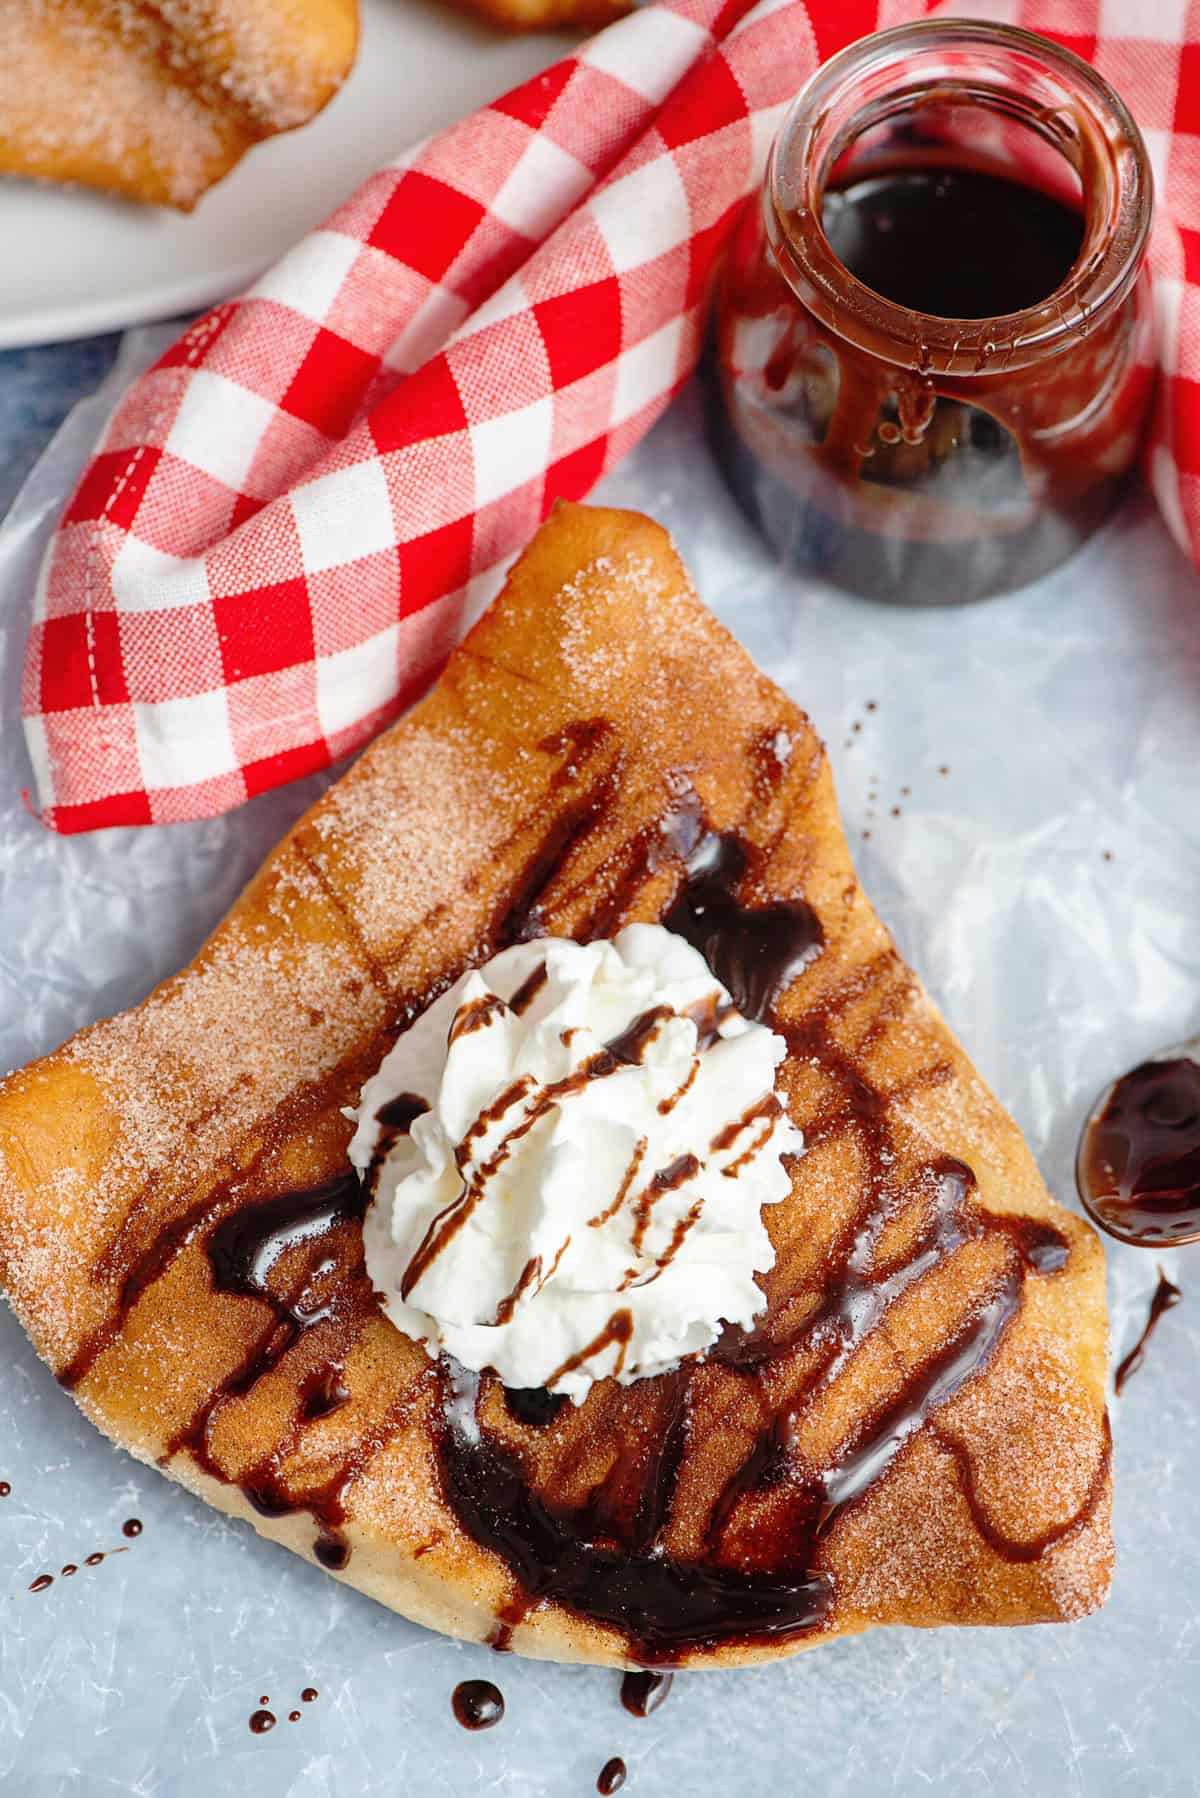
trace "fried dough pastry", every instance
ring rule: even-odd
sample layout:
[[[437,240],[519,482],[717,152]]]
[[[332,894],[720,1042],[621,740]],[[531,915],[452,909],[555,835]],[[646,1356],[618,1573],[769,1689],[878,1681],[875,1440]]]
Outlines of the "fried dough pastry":
[[[558,507],[426,699],[378,741],[285,839],[189,968],[127,1014],[90,1028],[0,1086],[0,1272],[36,1349],[102,1431],[209,1501],[422,1624],[535,1656],[618,1665],[751,1663],[876,1624],[1008,1624],[1079,1617],[1104,1599],[1112,1565],[1103,1256],[1092,1228],[1051,1201],[1017,1128],[981,1081],[870,907],[851,866],[823,748],[806,718],[702,607],[665,532],[638,513]],[[766,1212],[777,1254],[762,1320],[672,1373],[626,1387],[600,1380],[579,1408],[435,1361],[383,1317],[363,1267],[360,1190],[346,1163],[348,1106],[399,1030],[463,970],[511,940],[613,934],[621,921],[664,919],[705,946],[717,973],[788,1041],[781,1091],[806,1140],[789,1197]],[[783,916],[811,942],[801,973],[780,991],[762,973]]]
[[[93,0],[0,0],[0,172],[83,183],[138,201],[188,209],[259,140],[306,123],[335,93],[353,65],[358,35],[357,0]]]
[[[503,29],[516,32],[568,28],[591,31],[600,29],[629,12],[633,0],[455,0],[459,7]]]

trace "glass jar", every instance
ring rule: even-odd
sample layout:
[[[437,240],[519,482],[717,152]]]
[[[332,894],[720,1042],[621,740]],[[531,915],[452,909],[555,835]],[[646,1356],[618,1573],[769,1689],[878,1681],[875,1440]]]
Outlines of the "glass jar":
[[[1112,510],[1139,449],[1154,380],[1152,320],[1144,255],[1152,208],[1152,177],[1142,137],[1119,97],[1087,63],[1039,36],[998,24],[930,20],[885,31],[855,44],[819,69],[794,102],[772,151],[761,201],[751,202],[735,231],[718,277],[709,426],[721,463],[740,501],[781,556],[854,592],[910,605],[968,601],[1025,583],[1060,563]]]

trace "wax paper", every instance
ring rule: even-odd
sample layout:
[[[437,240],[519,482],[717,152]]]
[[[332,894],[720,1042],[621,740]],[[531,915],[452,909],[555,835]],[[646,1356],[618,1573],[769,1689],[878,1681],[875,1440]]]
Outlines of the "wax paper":
[[[1107,1608],[1077,1625],[998,1631],[874,1632],[759,1671],[678,1676],[668,1702],[645,1722],[625,1715],[612,1672],[523,1662],[425,1633],[207,1508],[108,1444],[85,1422],[0,1307],[0,1585],[0,1788],[7,1798],[123,1793],[190,1798],[249,1793],[312,1797],[590,1794],[608,1757],[624,1756],[635,1797],[989,1793],[1171,1795],[1195,1792],[1200,1629],[1200,1248],[1165,1258],[1185,1292],[1114,1413],[1117,1571]],[[737,512],[707,454],[692,390],[598,495],[648,511],[670,525],[707,601],[812,717],[829,745],[853,851],[868,891],[990,1081],[1026,1130],[1053,1190],[1072,1205],[1076,1132],[1098,1088],[1133,1061],[1200,1028],[1200,582],[1139,496],[1064,569],[1035,586],[970,609],[924,612],[869,605],[777,568]],[[32,476],[0,539],[0,1066],[49,1050],[80,1024],[134,1001],[191,954],[263,855],[324,782],[309,779],[210,823],[58,840],[23,809],[28,770],[17,714],[18,679],[39,547],[121,385],[155,348],[155,333],[137,333],[99,396],[78,409]],[[1108,1244],[1115,1350],[1129,1347],[1156,1279],[1154,1257]],[[468,1676],[497,1680],[508,1708],[498,1728],[470,1735],[451,1716],[451,1689]],[[247,1720],[268,1699],[277,1727],[254,1735]],[[88,1568],[87,1553],[125,1549]]]

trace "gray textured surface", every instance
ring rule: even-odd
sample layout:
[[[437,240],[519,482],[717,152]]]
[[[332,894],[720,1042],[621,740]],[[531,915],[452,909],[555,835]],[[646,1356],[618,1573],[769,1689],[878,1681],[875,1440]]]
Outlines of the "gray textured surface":
[[[1003,1632],[877,1633],[765,1671],[679,1679],[667,1705],[647,1723],[624,1716],[611,1673],[524,1664],[431,1637],[210,1512],[103,1442],[55,1386],[6,1312],[0,1312],[0,1476],[13,1484],[0,1509],[5,1624],[0,1632],[0,1790],[17,1798],[126,1793],[208,1798],[251,1791],[307,1798],[362,1798],[362,1794],[589,1794],[608,1755],[626,1755],[631,1798],[703,1795],[1037,1794],[1171,1798],[1200,1790],[1194,1766],[1200,1641],[1200,1424],[1193,1384],[1200,1351],[1200,1249],[1171,1261],[1185,1290],[1114,1420],[1119,1568],[1109,1607],[1074,1627]],[[1200,1024],[1200,811],[1200,583],[1140,503],[1055,580],[966,613],[901,614],[856,603],[777,574],[741,525],[697,442],[694,398],[690,395],[607,487],[606,498],[640,505],[670,523],[706,597],[813,716],[828,741],[864,882],[990,1079],[1027,1129],[1053,1187],[1070,1203],[1074,1132],[1091,1096],[1110,1073]],[[14,706],[38,511],[31,498],[0,548],[0,1067],[49,1047],[80,1022],[135,999],[186,956],[319,781],[269,796],[230,818],[202,825],[56,841],[23,813],[18,794],[28,777]],[[1155,1277],[1150,1259],[1116,1248],[1110,1257],[1116,1343],[1127,1346]],[[509,1704],[500,1728],[473,1738],[454,1726],[448,1696],[460,1677],[497,1678]],[[136,1513],[147,1527],[127,1553],[31,1596],[33,1576],[122,1543],[120,1521]],[[69,480],[69,443],[34,485],[48,508]],[[271,1735],[252,1737],[246,1721],[265,1693],[281,1721]],[[99,407],[68,434],[81,457]],[[296,1704],[310,1682],[321,1699]]]
[[[0,519],[4,516],[30,468],[73,405],[96,387],[113,365],[120,340],[116,334],[76,342],[0,352]]]

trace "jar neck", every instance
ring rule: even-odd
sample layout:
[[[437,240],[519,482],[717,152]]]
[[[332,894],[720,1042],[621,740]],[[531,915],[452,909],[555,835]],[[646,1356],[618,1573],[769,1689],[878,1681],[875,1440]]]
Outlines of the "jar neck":
[[[878,33],[851,46],[819,69],[796,98],[771,153],[763,199],[766,234],[781,273],[803,304],[839,336],[884,361],[925,374],[968,376],[1018,368],[1056,356],[1119,308],[1140,272],[1151,220],[1154,183],[1139,128],[1116,93],[1085,61],[1041,36],[1011,27],[965,20],[928,20]],[[821,225],[825,191],[886,159],[902,143],[909,158],[965,162],[1069,198],[1083,213],[1081,249],[1065,280],[1053,293],[1023,311],[966,319],[914,312],[867,287],[836,257]]]

